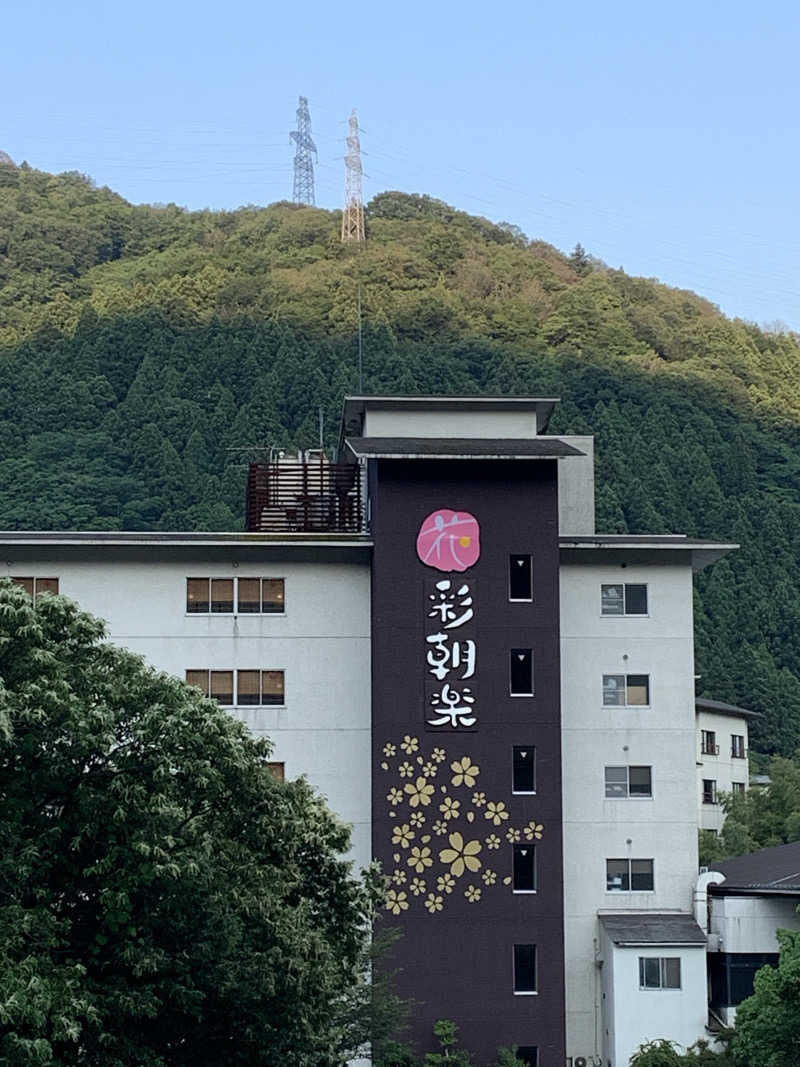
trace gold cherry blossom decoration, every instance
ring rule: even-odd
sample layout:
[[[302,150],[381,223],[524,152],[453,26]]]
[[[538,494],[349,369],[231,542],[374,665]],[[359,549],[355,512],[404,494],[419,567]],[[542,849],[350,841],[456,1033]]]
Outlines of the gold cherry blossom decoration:
[[[410,846],[410,842],[416,837],[415,833],[411,828],[409,824],[405,823],[394,827],[392,833],[392,844],[401,846],[406,849]]]
[[[425,902],[425,906],[429,913],[433,914],[442,910],[443,910],[443,900],[442,896],[432,893],[429,893]]]
[[[481,898],[481,888],[470,884],[465,891],[465,896],[470,903],[477,903]]]
[[[479,767],[472,764],[469,756],[465,756],[460,760],[451,763],[451,769],[454,773],[452,780],[453,786],[458,787],[463,784],[469,787],[473,787],[480,772]]]
[[[415,896],[419,896],[426,891],[426,884],[424,880],[418,877],[415,877],[410,884],[410,890]]]
[[[419,874],[424,873],[426,868],[432,866],[433,860],[431,857],[431,849],[428,847],[413,846],[407,861],[410,866]]]
[[[456,883],[452,875],[448,873],[446,873],[437,878],[437,891],[448,894],[452,893]]]
[[[505,806],[504,802],[499,802],[489,801],[484,816],[487,820],[489,820],[496,826],[500,826],[502,822],[509,818],[509,813]]]
[[[543,824],[538,824],[535,820],[531,820],[528,825],[524,829],[524,835],[527,841],[539,840],[542,838],[543,830],[544,829]]]
[[[408,910],[409,904],[406,892],[391,889],[387,892],[386,899],[386,907],[393,915],[398,915],[403,911]]]
[[[405,793],[409,795],[409,805],[416,808],[418,805],[427,806],[431,803],[431,796],[434,792],[434,787],[427,783],[426,779],[420,776],[416,779],[415,783],[407,782],[404,787]]]
[[[400,745],[400,747],[406,755],[410,755],[418,751],[419,747],[419,743],[418,738],[407,735],[405,735]]]
[[[445,795],[443,802],[439,807],[439,811],[442,813],[444,820],[458,819],[460,812],[460,801]]]
[[[482,863],[477,857],[482,848],[481,844],[477,839],[465,843],[462,836],[458,831],[449,835],[450,848],[442,850],[439,854],[439,859],[442,863],[450,864],[450,874],[457,878],[461,877],[466,869],[476,873],[480,868]]]

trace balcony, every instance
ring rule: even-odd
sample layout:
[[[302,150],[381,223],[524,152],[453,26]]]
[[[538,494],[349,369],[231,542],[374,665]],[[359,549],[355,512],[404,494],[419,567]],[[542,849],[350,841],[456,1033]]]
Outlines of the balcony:
[[[246,508],[246,528],[248,532],[283,533],[323,533],[358,534],[366,532],[360,470],[356,464],[330,463],[324,453],[320,452],[309,457],[289,460],[279,457],[267,462],[249,463]]]

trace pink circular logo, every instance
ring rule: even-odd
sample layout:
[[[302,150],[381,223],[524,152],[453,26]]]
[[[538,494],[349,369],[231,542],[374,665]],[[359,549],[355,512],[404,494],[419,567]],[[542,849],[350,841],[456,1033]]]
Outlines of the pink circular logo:
[[[480,533],[478,521],[469,512],[440,509],[428,515],[421,525],[416,544],[418,557],[423,564],[444,572],[462,572],[475,564],[480,557]]]

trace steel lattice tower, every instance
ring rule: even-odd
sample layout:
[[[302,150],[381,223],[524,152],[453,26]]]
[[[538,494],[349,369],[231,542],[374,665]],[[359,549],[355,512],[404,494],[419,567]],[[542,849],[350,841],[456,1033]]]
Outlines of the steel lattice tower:
[[[342,226],[342,242],[350,241],[363,242],[365,238],[364,213],[362,190],[362,165],[358,121],[355,108],[349,118],[349,133],[347,138],[348,152],[346,159],[346,176],[345,205]]]
[[[290,132],[290,136],[297,144],[294,162],[293,200],[297,204],[315,205],[315,201],[313,156],[317,157],[317,150],[311,135],[311,122],[307,98],[300,96],[296,115],[297,129]]]

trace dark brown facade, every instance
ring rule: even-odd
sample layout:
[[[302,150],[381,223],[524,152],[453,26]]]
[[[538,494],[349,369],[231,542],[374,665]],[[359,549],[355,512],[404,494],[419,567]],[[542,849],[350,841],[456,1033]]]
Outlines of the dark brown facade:
[[[370,488],[374,550],[372,574],[373,736],[373,850],[390,880],[386,923],[403,929],[389,965],[397,970],[396,991],[416,1001],[411,1038],[422,1051],[433,1046],[432,1027],[436,1019],[452,1019],[480,1065],[491,1061],[499,1044],[539,1048],[539,1067],[562,1067],[564,1060],[564,976],[561,799],[557,473],[555,461],[445,461],[431,460],[371,461]],[[415,544],[424,519],[441,508],[474,516],[480,527],[480,558],[462,573],[446,573],[420,563]],[[510,602],[509,559],[525,554],[533,556],[533,601]],[[510,654],[527,648],[533,651],[534,695],[510,695]],[[513,748],[535,750],[536,792],[513,792]],[[431,726],[445,682],[467,699],[459,725]],[[448,618],[455,628],[447,632],[448,649],[458,644],[457,669],[444,676],[436,635]],[[523,865],[534,855],[535,892],[515,892],[514,847]],[[442,594],[451,598],[451,614],[439,610],[437,582],[450,582]],[[533,979],[529,967],[532,944],[536,959]],[[515,989],[515,946],[524,946],[518,957]]]

